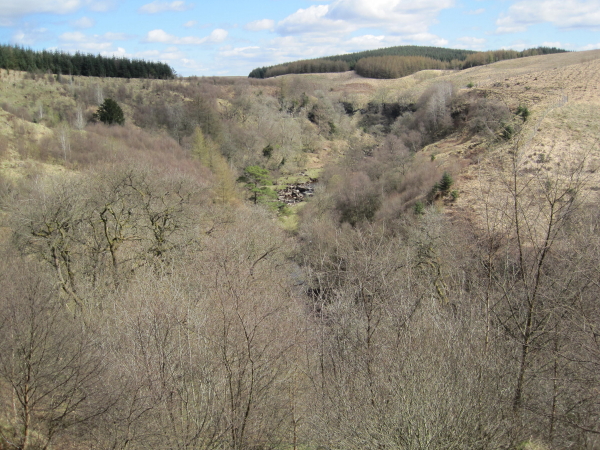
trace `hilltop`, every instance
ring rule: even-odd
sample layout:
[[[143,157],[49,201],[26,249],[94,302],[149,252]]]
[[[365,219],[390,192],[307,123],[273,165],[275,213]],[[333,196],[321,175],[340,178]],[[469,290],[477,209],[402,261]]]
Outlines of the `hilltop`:
[[[287,74],[326,73],[342,72],[352,70],[363,77],[391,79],[403,77],[422,70],[431,69],[461,69],[488,64],[503,60],[565,52],[565,50],[552,47],[542,47],[526,49],[520,52],[512,50],[501,50],[477,52],[469,50],[453,49],[438,47],[414,46],[406,45],[352,53],[306,60],[289,62],[267,67],[256,68],[250,72],[249,78],[267,78]]]

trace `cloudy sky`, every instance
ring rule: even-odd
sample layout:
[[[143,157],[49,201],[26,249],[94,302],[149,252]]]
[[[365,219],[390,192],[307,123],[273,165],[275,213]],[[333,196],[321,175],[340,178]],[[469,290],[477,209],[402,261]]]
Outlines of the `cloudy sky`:
[[[247,0],[0,0],[0,42],[16,44],[35,49],[53,49],[165,61],[181,75],[247,75],[252,68],[289,61],[398,45],[427,45],[481,50],[507,48],[519,50],[542,45],[577,50],[600,48],[600,0]]]

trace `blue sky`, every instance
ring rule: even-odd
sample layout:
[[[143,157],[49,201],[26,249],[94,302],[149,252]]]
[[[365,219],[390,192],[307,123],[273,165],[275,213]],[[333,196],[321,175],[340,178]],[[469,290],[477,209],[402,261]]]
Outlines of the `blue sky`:
[[[600,0],[256,0],[250,1],[220,0],[0,0],[0,42],[21,45],[35,49],[52,49],[165,61],[181,75],[246,75],[254,68],[295,60],[400,45],[428,45],[479,50],[507,48],[519,50],[542,45],[560,47],[571,50],[586,50],[600,48]]]

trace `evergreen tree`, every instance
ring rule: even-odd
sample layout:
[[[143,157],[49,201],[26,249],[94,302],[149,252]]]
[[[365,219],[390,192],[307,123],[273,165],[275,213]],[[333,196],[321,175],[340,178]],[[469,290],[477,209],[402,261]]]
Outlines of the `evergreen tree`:
[[[125,120],[123,111],[116,101],[109,98],[106,98],[104,102],[93,116],[93,119],[98,120],[104,123],[109,125],[116,124],[123,125]]]
[[[126,77],[171,79],[175,75],[173,69],[164,63],[147,62],[143,60],[135,60],[108,58],[97,55],[77,53],[73,55],[57,51],[52,52],[46,51],[35,51],[16,46],[4,45],[0,44],[0,68],[10,70],[29,71],[33,73],[51,72],[56,74],[71,75],[99,76],[115,77],[119,76]]]
[[[270,177],[269,171],[259,166],[253,165],[255,166],[249,166],[244,169],[244,175],[237,180],[243,182],[252,195],[252,199],[255,204],[266,202],[270,200],[276,199],[277,195],[275,191],[268,187],[273,184]]]
[[[451,176],[448,172],[444,172],[442,177],[439,183],[438,184],[438,190],[443,194],[441,195],[446,195],[449,191],[454,181],[453,180]]]

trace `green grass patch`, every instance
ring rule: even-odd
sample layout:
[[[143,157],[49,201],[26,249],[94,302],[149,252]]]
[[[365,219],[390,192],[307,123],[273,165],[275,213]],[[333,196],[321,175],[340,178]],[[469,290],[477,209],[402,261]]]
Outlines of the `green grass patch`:
[[[282,189],[289,185],[293,184],[297,184],[304,183],[310,181],[310,177],[301,175],[287,175],[277,178],[274,184],[279,187],[277,189]]]
[[[305,207],[306,203],[302,202],[297,204],[287,206],[287,214],[279,216],[279,221],[283,229],[290,232],[296,232],[298,228],[299,223],[299,219],[298,215],[301,210]]]
[[[294,184],[300,184],[309,182],[313,179],[318,179],[322,171],[322,168],[316,168],[312,169],[308,169],[304,171],[304,175],[296,174],[285,175],[280,177],[276,179],[274,184],[277,186],[277,189],[282,189],[289,185]]]

